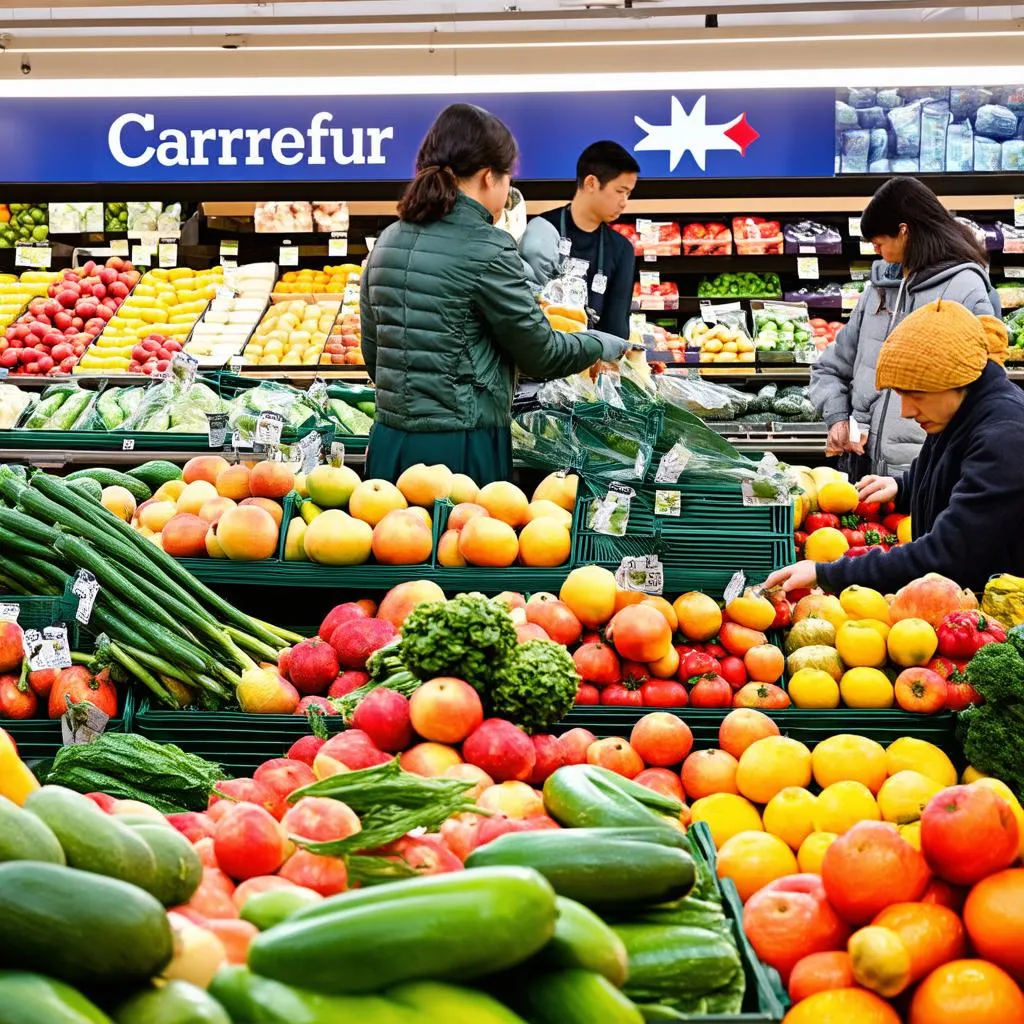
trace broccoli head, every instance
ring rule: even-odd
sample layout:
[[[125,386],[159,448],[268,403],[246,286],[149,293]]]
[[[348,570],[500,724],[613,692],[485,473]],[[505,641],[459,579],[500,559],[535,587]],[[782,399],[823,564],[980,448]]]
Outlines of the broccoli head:
[[[1024,736],[1024,710],[1014,707],[997,707],[993,703],[967,709],[960,714],[961,725],[967,725],[963,738],[963,749],[968,762],[973,767],[1006,783],[1019,798],[1024,794],[1024,762],[1019,753]]]
[[[1024,660],[1011,643],[993,643],[981,648],[974,656],[967,667],[967,678],[987,702],[999,704],[1024,704]]]
[[[513,655],[498,670],[486,702],[490,713],[510,720],[530,734],[542,731],[562,719],[573,705],[580,680],[572,657],[564,647],[549,640],[534,640],[518,646]]]

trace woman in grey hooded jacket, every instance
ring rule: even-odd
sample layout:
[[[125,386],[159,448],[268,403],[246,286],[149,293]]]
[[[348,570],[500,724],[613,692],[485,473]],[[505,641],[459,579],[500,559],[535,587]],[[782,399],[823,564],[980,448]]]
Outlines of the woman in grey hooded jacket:
[[[941,298],[957,302],[976,314],[1000,315],[999,299],[988,278],[986,252],[969,228],[956,220],[925,185],[913,178],[895,176],[879,187],[860,219],[863,238],[870,240],[882,258],[873,265],[870,281],[852,313],[849,322],[811,370],[810,397],[829,429],[827,448],[830,454],[839,454],[853,481],[867,474],[888,475],[905,470],[915,458],[926,435],[914,421],[901,419],[899,402],[875,389],[875,369],[881,346],[894,327],[911,312]],[[860,438],[851,435],[851,416],[859,428]]]

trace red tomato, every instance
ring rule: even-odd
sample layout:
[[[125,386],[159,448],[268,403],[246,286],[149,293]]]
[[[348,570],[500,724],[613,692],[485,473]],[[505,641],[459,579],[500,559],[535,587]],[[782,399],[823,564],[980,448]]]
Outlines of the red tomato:
[[[733,690],[740,690],[749,680],[747,670],[742,658],[730,655],[722,659],[720,666],[720,673]]]
[[[642,707],[644,703],[642,690],[638,689],[632,690],[621,684],[613,684],[604,688],[600,694],[600,704],[605,705]]]
[[[600,703],[600,690],[594,685],[587,683],[580,683],[578,686],[575,703],[579,705],[596,705]]]
[[[714,673],[710,673],[701,677],[690,691],[690,705],[696,708],[723,708],[732,706],[733,700],[733,691],[728,682],[719,675]]]
[[[689,697],[685,686],[681,683],[670,680],[652,679],[640,687],[644,706],[674,708],[687,706],[689,702]]]
[[[717,674],[722,670],[718,659],[709,654],[695,651],[688,654],[681,664],[679,674],[681,679],[686,680],[709,674]]]
[[[729,652],[719,642],[711,642],[704,645],[704,652],[712,656],[713,658],[720,659],[726,656]]]

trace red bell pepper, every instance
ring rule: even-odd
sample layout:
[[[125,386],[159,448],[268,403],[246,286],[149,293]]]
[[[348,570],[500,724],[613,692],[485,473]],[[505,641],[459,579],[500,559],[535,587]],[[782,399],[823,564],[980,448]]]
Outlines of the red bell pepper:
[[[820,513],[812,513],[806,517],[804,526],[807,533],[813,533],[820,529],[828,528],[839,529],[840,525],[839,518],[834,514],[818,512]]]
[[[961,661],[939,656],[932,659],[926,667],[941,676],[948,681],[958,681],[964,678],[964,674],[967,666],[967,661]]]
[[[845,528],[840,531],[851,548],[862,547],[866,546],[866,538],[863,531]]]
[[[937,630],[938,638],[938,654],[942,657],[967,661],[983,647],[991,643],[1001,643],[1006,641],[1006,632],[1000,624],[986,617],[979,610],[952,612],[945,617]]]

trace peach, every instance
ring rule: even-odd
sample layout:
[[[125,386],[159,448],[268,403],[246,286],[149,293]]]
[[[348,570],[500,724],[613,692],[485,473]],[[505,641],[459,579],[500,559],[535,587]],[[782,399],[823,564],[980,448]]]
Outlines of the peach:
[[[454,504],[469,503],[474,503],[480,490],[476,483],[468,476],[464,474],[455,474],[452,478],[448,497]]]
[[[304,536],[303,545],[306,556],[312,561],[330,565],[353,565],[366,563],[372,550],[373,528],[339,509],[329,509],[316,516],[308,525]]]
[[[634,777],[633,781],[663,795],[684,802],[685,796],[680,778],[675,772],[665,768],[655,767],[646,769]]]
[[[443,777],[455,779],[474,783],[473,788],[465,792],[465,800],[476,801],[482,792],[494,786],[494,782],[489,775],[477,766],[466,763],[460,763],[449,768],[443,773]]]
[[[495,596],[492,600],[499,603],[504,604],[507,609],[511,611],[517,608],[525,609],[527,603],[525,598],[521,593],[505,591]]]
[[[425,739],[441,743],[456,744],[466,739],[483,721],[483,709],[481,700],[476,690],[463,680],[451,677],[439,677],[428,681],[414,691],[410,699],[410,717],[412,725],[416,732]]]
[[[283,828],[289,836],[294,835],[317,842],[324,842],[342,840],[361,831],[362,826],[359,817],[341,800],[322,797],[303,797],[288,809],[281,820]]]
[[[196,515],[178,513],[166,523],[161,532],[161,544],[165,552],[176,557],[200,557],[206,554],[206,534],[210,524]]]
[[[569,512],[573,511],[576,501],[579,480],[577,476],[559,472],[548,475],[536,488],[533,495],[533,502],[544,501],[550,501]]]
[[[208,527],[205,539],[206,554],[212,558],[225,558],[227,557],[216,536],[216,528],[212,525]]]
[[[198,516],[211,525],[216,525],[224,513],[230,509],[237,507],[236,502],[230,498],[222,497],[217,497],[208,500],[199,509]]]
[[[453,529],[449,529],[438,539],[437,554],[437,563],[443,567],[464,567],[468,564],[459,550],[459,533]]]
[[[534,595],[526,605],[527,621],[543,628],[550,638],[556,642],[568,646],[576,643],[582,635],[583,625],[580,620],[565,603],[546,594],[547,600],[541,595]]]
[[[529,502],[526,495],[517,486],[506,481],[495,481],[483,487],[477,495],[477,503],[485,509],[490,516],[503,522],[515,530],[527,523],[529,512]]]
[[[185,489],[187,485],[184,480],[178,479],[167,481],[159,486],[150,500],[161,501],[169,501],[176,502]]]
[[[224,458],[218,455],[195,456],[186,462],[182,470],[182,479],[187,485],[200,479],[214,485],[220,474],[230,468],[231,464]]]
[[[511,818],[522,819],[541,815],[545,813],[542,795],[525,782],[512,780],[493,785],[484,791],[476,801],[479,806],[489,811],[504,814]]]
[[[403,770],[426,777],[443,776],[447,770],[462,763],[462,758],[457,750],[452,747],[436,742],[425,742],[414,745],[400,756],[400,763]]]
[[[196,480],[186,486],[177,500],[176,505],[178,513],[197,515],[199,510],[205,502],[218,496],[215,486],[206,480]]]
[[[250,490],[253,496],[271,498],[283,498],[293,489],[295,478],[292,470],[286,463],[267,461],[258,462],[250,473],[249,482]]]
[[[643,760],[629,742],[619,737],[606,737],[591,744],[587,751],[587,762],[604,768],[631,779],[640,773],[645,768]]]
[[[514,529],[499,519],[488,516],[471,519],[459,534],[458,550],[469,565],[491,567],[510,567],[519,555],[519,542]]]
[[[446,498],[451,491],[453,475],[447,467],[442,465],[427,466],[421,462],[405,470],[399,477],[397,481],[398,488],[410,505],[432,508],[435,500]]]
[[[242,506],[252,506],[261,508],[268,512],[274,520],[279,530],[283,521],[283,508],[280,502],[264,497],[250,497],[242,500],[239,504]]]
[[[524,643],[534,640],[552,640],[547,631],[537,624],[527,622],[516,626],[517,640],[520,643]]]
[[[161,532],[165,526],[177,513],[176,503],[169,501],[150,501],[141,506],[138,513],[138,524],[157,533]]]
[[[446,601],[445,594],[439,585],[430,580],[413,580],[398,585],[386,594],[376,612],[377,618],[390,622],[399,631],[413,609],[424,603],[437,603]]]
[[[458,532],[473,518],[481,515],[486,516],[490,515],[483,506],[473,502],[465,502],[454,506],[450,513],[448,520],[448,529]]]
[[[780,732],[778,725],[768,716],[762,712],[751,708],[737,708],[725,716],[719,728],[719,740],[721,749],[738,759],[749,746],[758,740],[770,736],[778,736]]]
[[[305,850],[297,850],[280,869],[280,876],[303,888],[310,889],[325,897],[332,896],[345,891],[348,887],[347,868],[344,858],[318,855]]]
[[[577,727],[567,731],[558,737],[558,741],[564,764],[582,764],[587,763],[587,751],[597,738],[592,732],[581,727]]]
[[[216,537],[227,558],[234,560],[260,560],[270,558],[276,553],[278,542],[278,528],[270,514],[262,508],[242,505],[224,512],[217,524]]]
[[[382,564],[397,565],[410,565],[424,563],[430,558],[433,548],[432,532],[420,517],[407,510],[395,510],[387,513],[373,529],[372,550],[376,560]]]
[[[361,482],[356,486],[349,499],[348,510],[350,515],[362,520],[375,527],[391,511],[406,509],[408,506],[406,500],[397,487],[385,480],[372,479]]]
[[[534,745],[536,758],[533,771],[527,781],[531,786],[540,787],[551,774],[564,764],[564,752],[558,738],[549,734],[535,734],[531,738]]]
[[[534,519],[525,525],[519,534],[519,559],[524,566],[539,567],[554,567],[562,565],[568,561],[571,550],[571,534],[567,526],[553,518],[544,516]]]
[[[309,765],[301,761],[284,757],[267,760],[257,768],[253,775],[254,780],[262,785],[277,798],[277,803],[271,813],[280,820],[288,809],[289,805],[287,799],[290,794],[305,786],[313,784],[316,780]]]
[[[251,496],[249,468],[243,464],[231,465],[217,476],[215,483],[216,490],[220,496],[230,498],[235,501],[240,501]]]
[[[275,669],[257,668],[245,669],[236,690],[236,697],[242,711],[252,713],[293,714],[297,709],[300,699],[299,693],[291,683],[281,677]]]
[[[314,468],[305,478],[305,487],[311,500],[321,509],[335,509],[348,507],[351,498],[361,483],[359,476],[349,467],[323,464]]]
[[[124,487],[114,485],[103,488],[101,498],[101,504],[110,512],[123,521],[130,522],[136,512],[137,504],[134,495]]]
[[[568,529],[572,527],[573,515],[560,506],[549,500],[542,500],[532,501],[528,507],[528,523],[540,518],[552,518],[563,525]]]

